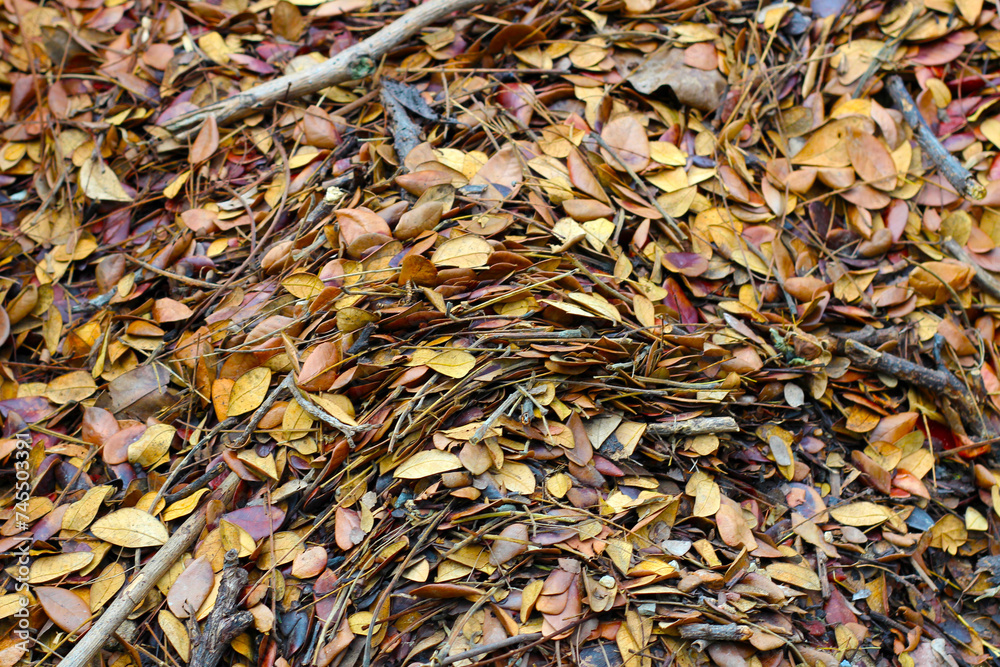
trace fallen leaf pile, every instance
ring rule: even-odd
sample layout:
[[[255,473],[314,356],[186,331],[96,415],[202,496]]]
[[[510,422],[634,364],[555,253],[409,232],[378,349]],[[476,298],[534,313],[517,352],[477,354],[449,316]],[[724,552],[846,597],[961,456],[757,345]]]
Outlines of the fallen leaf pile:
[[[3,0],[0,54],[0,666],[60,664],[192,516],[206,524],[120,625],[101,638],[100,663],[112,667],[203,663],[216,603],[245,623],[213,653],[219,664],[248,667],[519,664],[599,667],[962,666],[1000,661],[1000,460],[1000,356],[998,352],[1000,245],[1000,13],[980,0],[745,5],[653,0],[506,3],[455,14],[391,49],[371,76],[277,102],[230,124],[208,117],[189,136],[169,130],[177,118],[286,74],[311,69],[402,15],[410,3],[361,0],[229,0],[167,4],[149,0]],[[935,140],[968,171],[979,200],[961,194],[885,88],[899,74]],[[247,578],[229,601],[222,580],[235,569]]]

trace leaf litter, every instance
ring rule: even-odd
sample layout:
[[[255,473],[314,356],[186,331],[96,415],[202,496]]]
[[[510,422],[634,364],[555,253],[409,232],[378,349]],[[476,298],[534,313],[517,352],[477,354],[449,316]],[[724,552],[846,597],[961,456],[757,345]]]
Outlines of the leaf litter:
[[[238,114],[200,114],[295,72],[315,71],[412,7],[359,0],[188,3],[10,0],[1,7],[0,248],[0,459],[5,471],[0,515],[0,664],[168,664],[293,666],[478,665],[979,665],[1000,659],[998,560],[1000,385],[995,339],[1000,290],[1000,128],[994,67],[1000,17],[981,1],[776,4],[660,2],[522,3],[445,13],[315,92],[272,98]]]

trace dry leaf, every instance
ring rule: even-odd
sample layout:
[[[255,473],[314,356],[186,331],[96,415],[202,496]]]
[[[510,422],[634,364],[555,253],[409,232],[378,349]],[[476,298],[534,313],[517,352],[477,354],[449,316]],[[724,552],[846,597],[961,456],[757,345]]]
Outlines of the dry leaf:
[[[166,542],[169,537],[169,533],[164,525],[154,517],[146,512],[135,508],[124,508],[111,513],[95,521],[91,527],[91,532],[99,538],[117,546],[135,548],[160,546]]]
[[[394,472],[395,478],[408,479],[419,479],[461,468],[462,464],[458,457],[451,453],[434,450],[419,452],[410,457],[398,466]]]
[[[257,367],[240,376],[235,382],[231,390],[228,405],[228,416],[234,416],[251,412],[261,405],[268,392],[272,374],[270,369],[263,367]]]
[[[92,200],[119,202],[130,202],[134,199],[126,192],[114,171],[108,165],[98,158],[91,156],[80,166],[79,179],[79,185],[86,196]]]

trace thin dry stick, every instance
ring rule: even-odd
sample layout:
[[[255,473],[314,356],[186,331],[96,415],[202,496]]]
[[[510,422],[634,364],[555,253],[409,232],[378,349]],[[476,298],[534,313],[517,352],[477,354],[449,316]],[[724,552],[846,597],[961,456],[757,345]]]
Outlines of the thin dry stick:
[[[706,417],[663,423],[655,423],[647,425],[647,433],[656,435],[675,436],[685,436],[705,434],[739,432],[738,423],[731,417]]]
[[[426,26],[456,12],[466,10],[477,5],[491,4],[497,0],[432,0],[409,10],[401,17],[365,40],[346,49],[320,65],[266,82],[248,90],[169,121],[164,127],[178,138],[185,138],[198,129],[206,118],[213,115],[220,126],[255,113],[278,102],[300,98],[336,84],[369,76],[375,71],[377,62],[388,52],[404,43]]]
[[[889,78],[887,88],[897,108],[914,131],[918,142],[942,174],[957,191],[970,199],[979,200],[985,196],[986,190],[976,179],[969,170],[964,167],[953,154],[945,148],[924,119],[900,77],[894,75]]]
[[[537,632],[508,637],[504,639],[488,645],[480,646],[444,658],[438,663],[440,667],[446,667],[461,661],[466,660],[496,651],[528,642],[532,642],[540,639],[543,637],[542,633]]]
[[[680,626],[681,637],[687,639],[701,639],[713,641],[743,641],[749,638],[753,633],[751,628],[735,624],[718,625],[706,624],[689,624]]]
[[[206,524],[205,510],[209,504],[205,503],[199,511],[190,516],[147,563],[133,581],[120,592],[94,625],[74,646],[67,656],[60,663],[62,667],[87,667],[109,637],[113,636],[121,624],[180,556],[188,550],[201,533]],[[212,497],[225,501],[236,489],[240,480],[234,473],[230,473]]]

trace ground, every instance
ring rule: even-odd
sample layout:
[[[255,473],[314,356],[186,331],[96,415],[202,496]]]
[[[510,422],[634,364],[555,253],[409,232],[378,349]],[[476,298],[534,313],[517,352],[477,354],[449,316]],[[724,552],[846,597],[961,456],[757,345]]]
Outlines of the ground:
[[[1000,117],[996,117],[1000,15],[980,0],[740,5],[730,1],[475,2],[58,0],[3,0],[0,20],[0,665],[341,667],[483,665],[626,667],[930,666],[991,664],[999,658],[1000,387],[996,335],[1000,282]]]

